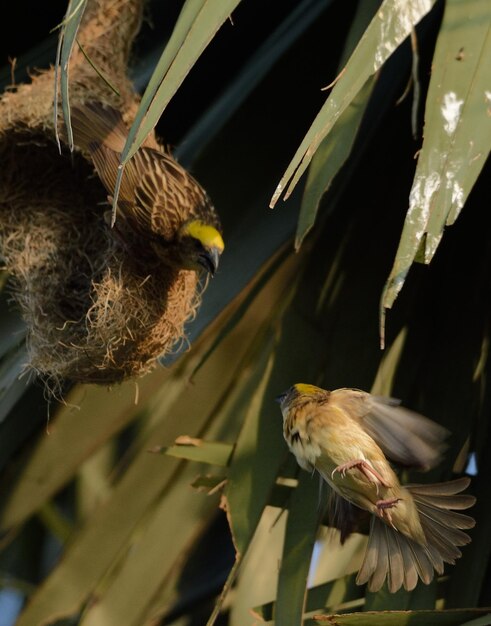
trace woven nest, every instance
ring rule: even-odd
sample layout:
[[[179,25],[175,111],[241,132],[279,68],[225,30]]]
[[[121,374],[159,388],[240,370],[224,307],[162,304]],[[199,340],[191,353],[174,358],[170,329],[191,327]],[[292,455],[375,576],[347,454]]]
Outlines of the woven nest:
[[[61,157],[54,142],[52,101],[54,80],[53,70],[36,75],[31,83],[6,92],[0,100],[0,242],[3,260],[11,278],[13,298],[19,307],[28,329],[29,365],[49,381],[69,380],[109,384],[147,372],[160,356],[174,349],[183,338],[185,322],[195,313],[199,300],[196,272],[174,270],[142,260],[136,260],[118,243],[104,218],[107,193],[95,174],[86,154]],[[79,104],[90,98],[120,108],[129,120],[138,103],[126,76],[128,45],[140,25],[140,0],[113,1],[90,1],[78,37],[90,57],[119,89],[122,97],[117,98],[77,50],[71,60],[71,104]]]

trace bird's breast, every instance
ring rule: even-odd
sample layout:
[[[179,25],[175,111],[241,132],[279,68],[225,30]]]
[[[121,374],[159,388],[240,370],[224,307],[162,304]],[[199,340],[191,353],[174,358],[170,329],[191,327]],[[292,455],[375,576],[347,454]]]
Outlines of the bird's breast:
[[[289,446],[296,458],[298,463],[303,469],[311,470],[316,466],[316,461],[321,454],[321,450],[318,444],[307,439],[303,439],[303,438],[294,433],[290,441]]]

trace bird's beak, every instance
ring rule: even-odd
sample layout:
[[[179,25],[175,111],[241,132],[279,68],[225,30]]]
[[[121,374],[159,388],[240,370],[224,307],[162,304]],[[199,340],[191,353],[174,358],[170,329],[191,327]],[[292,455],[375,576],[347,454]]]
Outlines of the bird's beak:
[[[274,400],[278,403],[281,404],[284,399],[286,398],[287,394],[287,392],[284,392],[276,396]]]
[[[213,276],[218,268],[219,260],[221,251],[215,247],[211,247],[206,249],[206,251],[199,255],[198,259],[198,263],[209,273]]]

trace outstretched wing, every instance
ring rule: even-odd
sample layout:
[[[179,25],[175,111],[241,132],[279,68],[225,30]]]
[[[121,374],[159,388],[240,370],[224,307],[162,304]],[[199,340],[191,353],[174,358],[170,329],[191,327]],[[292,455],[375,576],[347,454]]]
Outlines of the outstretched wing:
[[[446,446],[444,442],[449,433],[445,428],[423,416],[400,406],[399,401],[389,398],[374,396],[368,393],[353,389],[339,389],[331,393],[331,402],[339,402],[362,427],[376,442],[387,457],[394,462],[406,466],[427,470],[437,465],[440,461]]]

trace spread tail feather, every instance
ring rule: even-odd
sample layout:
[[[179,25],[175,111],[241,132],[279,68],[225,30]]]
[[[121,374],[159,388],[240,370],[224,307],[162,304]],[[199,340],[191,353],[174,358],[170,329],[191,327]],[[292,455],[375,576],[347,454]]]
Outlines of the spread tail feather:
[[[412,590],[416,585],[419,577],[426,585],[432,580],[435,572],[442,575],[445,562],[452,564],[462,555],[458,547],[470,543],[470,537],[462,530],[472,528],[475,524],[474,519],[452,509],[462,510],[471,507],[475,501],[474,496],[459,493],[467,488],[470,482],[467,477],[456,480],[429,485],[409,485],[405,487],[411,493],[418,510],[421,523],[426,539],[426,544],[420,544],[399,532],[374,515],[371,520],[369,539],[364,559],[357,577],[357,584],[368,583],[369,591],[378,591],[386,579],[390,592],[396,592],[402,585],[407,590]]]

